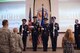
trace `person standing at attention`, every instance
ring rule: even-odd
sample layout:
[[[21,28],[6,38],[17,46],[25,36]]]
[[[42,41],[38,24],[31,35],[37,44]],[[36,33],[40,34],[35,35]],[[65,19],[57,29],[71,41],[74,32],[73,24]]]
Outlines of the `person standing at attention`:
[[[23,45],[24,48],[23,51],[26,51],[26,47],[27,37],[29,32],[28,29],[28,25],[26,24],[27,20],[26,19],[22,19],[22,25],[20,25],[19,32],[22,37]]]
[[[59,34],[58,30],[59,32],[59,25],[60,24],[56,23],[56,17],[54,16],[55,17],[51,17],[50,30],[50,35],[52,47],[52,51],[56,51],[57,45],[57,38]]]

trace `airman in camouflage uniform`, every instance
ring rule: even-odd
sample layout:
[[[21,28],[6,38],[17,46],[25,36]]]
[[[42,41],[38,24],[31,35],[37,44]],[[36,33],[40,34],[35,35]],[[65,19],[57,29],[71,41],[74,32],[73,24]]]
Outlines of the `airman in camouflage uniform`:
[[[22,37],[18,34],[18,30],[19,29],[15,28],[13,30],[13,37],[15,40],[15,53],[22,53],[23,47],[22,41]]]
[[[0,53],[14,53],[14,39],[12,38],[12,34],[8,28],[8,20],[3,20],[2,23],[3,26],[0,30]]]

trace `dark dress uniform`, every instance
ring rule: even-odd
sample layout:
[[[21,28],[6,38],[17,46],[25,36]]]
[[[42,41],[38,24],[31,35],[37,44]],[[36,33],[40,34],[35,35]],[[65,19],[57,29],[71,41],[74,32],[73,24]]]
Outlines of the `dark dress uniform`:
[[[47,51],[48,45],[49,33],[49,24],[47,23],[45,24],[44,24],[42,32],[42,39],[43,47],[43,51]]]
[[[24,49],[23,49],[25,52],[26,48],[26,44],[28,33],[28,25],[21,25],[19,29],[19,31],[22,36],[23,45]]]
[[[74,31],[75,43],[77,45],[77,49],[80,49],[80,36],[79,38],[80,32],[80,24],[75,24],[74,27],[75,28]]]
[[[38,31],[39,25],[39,23],[38,22],[34,23],[33,21],[32,26],[33,26],[32,31],[32,39],[33,51],[36,51],[37,49],[37,44],[39,33],[39,29]]]
[[[52,24],[54,23],[50,23],[50,35],[52,46],[52,50],[55,51],[56,51],[57,43],[57,39],[59,27],[59,24],[58,23]]]

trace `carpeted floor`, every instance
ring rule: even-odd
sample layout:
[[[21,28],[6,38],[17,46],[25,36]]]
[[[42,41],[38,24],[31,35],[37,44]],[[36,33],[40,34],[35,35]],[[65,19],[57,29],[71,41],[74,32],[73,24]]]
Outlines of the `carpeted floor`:
[[[33,49],[25,49],[27,50],[22,53],[63,53],[63,49],[60,48],[55,51],[57,52],[54,52],[50,49],[49,48],[47,52],[45,52],[41,49],[39,49],[35,52],[31,50]],[[80,50],[74,50],[74,53],[80,53]]]

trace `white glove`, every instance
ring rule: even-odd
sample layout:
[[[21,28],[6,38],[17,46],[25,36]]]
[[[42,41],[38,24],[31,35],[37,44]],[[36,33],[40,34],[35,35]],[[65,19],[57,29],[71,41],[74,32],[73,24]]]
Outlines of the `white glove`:
[[[24,28],[22,28],[22,31],[24,31]]]
[[[56,29],[55,26],[54,29]]]
[[[34,28],[34,26],[29,26],[29,28]]]
[[[55,36],[55,32],[53,32],[53,36]]]
[[[31,35],[31,33],[28,34]]]
[[[26,32],[29,33],[29,31]]]
[[[44,28],[40,28],[43,30],[44,30]]]

